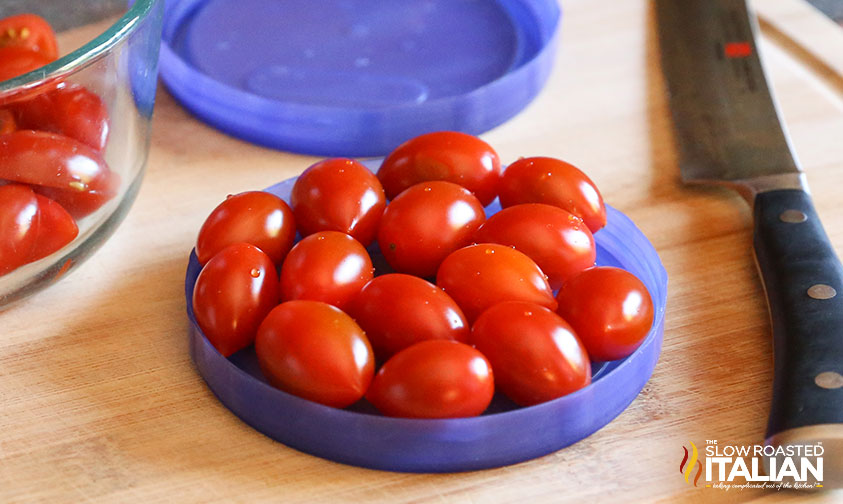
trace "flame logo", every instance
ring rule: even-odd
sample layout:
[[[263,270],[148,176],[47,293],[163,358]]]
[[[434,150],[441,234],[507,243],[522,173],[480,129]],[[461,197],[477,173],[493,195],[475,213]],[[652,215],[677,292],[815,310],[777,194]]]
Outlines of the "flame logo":
[[[692,450],[690,454],[690,461],[689,458],[689,452],[687,448],[683,446],[684,456],[680,465],[680,473],[684,474],[685,483],[690,483],[689,479],[695,465],[697,466],[697,471],[693,481],[694,486],[696,486],[701,475],[702,464],[698,462],[698,452],[697,448],[693,442],[689,441]],[[685,466],[687,461],[687,467]]]

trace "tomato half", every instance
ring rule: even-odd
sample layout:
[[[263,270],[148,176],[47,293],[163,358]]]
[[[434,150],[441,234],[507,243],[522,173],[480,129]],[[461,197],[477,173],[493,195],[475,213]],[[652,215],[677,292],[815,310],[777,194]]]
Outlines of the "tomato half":
[[[78,227],[72,216],[58,203],[37,193],[35,197],[38,202],[38,215],[39,225],[34,247],[29,258],[29,262],[41,259],[59,250],[75,239],[78,234]]]
[[[272,310],[260,326],[255,343],[255,349],[261,369],[272,385],[291,394],[329,406],[343,408],[362,398],[374,376],[374,357],[370,346],[362,329],[347,315],[336,307],[317,301],[298,300],[282,303]]]
[[[381,184],[373,173],[357,161],[343,158],[335,158],[319,162],[306,169],[298,178],[293,187],[290,200],[300,234],[304,236],[320,231],[327,230],[339,231],[350,235],[367,247],[376,236],[378,225],[387,202]]]
[[[595,264],[596,252],[594,238],[588,227],[583,223],[582,219],[560,208],[544,204],[522,204],[506,208],[491,216],[475,233],[474,240],[479,243],[495,243],[512,246],[532,258],[545,274],[552,289],[558,289],[566,279]]]
[[[474,232],[485,220],[485,212],[481,203],[466,189],[454,183],[442,181],[420,183],[404,191],[391,202],[384,213],[378,233],[378,244],[385,259],[397,271],[424,277],[433,277],[443,259],[452,252],[471,243]]]
[[[20,14],[0,19],[0,48],[9,47],[21,48],[42,54],[43,56],[52,60],[58,58],[58,52],[55,34],[48,22],[44,19],[34,14]]]
[[[494,393],[494,379],[491,366],[483,354],[470,346],[459,342],[442,340],[431,340],[417,343],[397,353],[380,368],[365,396],[382,414],[389,416],[415,418],[453,418],[477,416],[488,408]]]
[[[449,181],[460,185],[471,191],[485,207],[497,196],[501,170],[499,155],[487,143],[476,137],[464,133],[449,131],[440,131],[426,134],[416,137],[402,144],[386,157],[377,174],[390,200],[408,188],[420,182],[439,180]]]
[[[616,360],[626,357],[639,347],[649,332],[654,318],[654,310],[651,298],[645,286],[637,277],[625,270],[613,267],[596,267],[584,271],[567,281],[558,292],[557,299],[559,304],[558,313],[573,327],[585,346],[591,358],[596,361]]]
[[[0,47],[0,82],[14,78],[44,66],[52,62],[56,58],[50,58],[39,52],[36,52],[25,48],[13,46],[7,47]]]
[[[31,99],[10,104],[10,108],[14,113],[19,129],[29,129],[57,133],[79,141],[99,151],[104,150],[109,134],[109,116],[107,108],[99,96],[82,86],[64,83],[55,89],[43,93]]]
[[[120,177],[109,169],[99,152],[76,140],[58,134],[27,130],[20,130],[9,134],[0,135],[0,179],[34,185],[37,192],[58,202],[76,218],[81,218],[93,212],[116,195],[120,186]]]
[[[38,235],[38,203],[35,195],[29,187],[17,184],[0,185],[0,275],[6,274],[29,261]]]
[[[542,157],[520,158],[508,166],[502,176],[500,188],[500,201],[503,208],[523,203],[543,203],[560,207],[582,218],[593,234],[606,225],[606,211],[602,197],[596,186],[581,170],[570,164],[554,158]]]
[[[484,310],[499,302],[508,301],[523,301],[532,302],[555,310],[557,305],[545,275],[532,259],[521,252],[506,246],[495,244],[475,244],[458,250],[449,255],[442,263],[437,273],[436,280],[437,285],[443,288],[457,303],[461,307],[469,322],[473,322]]]
[[[212,211],[203,224],[199,232],[196,247],[196,253],[200,264],[204,264],[219,251],[231,244],[239,242],[249,243],[259,248],[267,254],[275,264],[280,265],[292,246],[295,238],[296,228],[293,214],[286,202],[274,195],[263,191],[252,191],[229,196]]]
[[[373,278],[374,269],[370,257],[362,244],[347,234],[334,231],[323,231],[307,236],[295,245],[282,264],[280,277],[281,297],[283,301],[302,299],[320,301],[342,308]]]
[[[257,247],[244,243],[229,245],[212,258],[203,268],[197,278],[192,299],[194,315],[199,326],[205,335],[221,354],[227,357],[251,344],[254,340],[258,328],[264,318],[279,302],[277,273],[271,259]]]
[[[471,342],[490,360],[495,376],[495,381],[500,391],[520,406],[529,406],[551,400],[568,394],[587,386],[591,381],[591,364],[587,352],[569,324],[558,315],[545,307],[530,303],[512,301],[496,304],[482,313],[472,327]]]
[[[347,311],[365,331],[377,357],[381,360],[386,360],[394,354],[417,342],[432,339],[441,339],[468,342],[469,326],[460,308],[442,289],[418,277],[402,274],[386,274],[375,278],[365,285],[359,294],[354,297],[347,307]]]

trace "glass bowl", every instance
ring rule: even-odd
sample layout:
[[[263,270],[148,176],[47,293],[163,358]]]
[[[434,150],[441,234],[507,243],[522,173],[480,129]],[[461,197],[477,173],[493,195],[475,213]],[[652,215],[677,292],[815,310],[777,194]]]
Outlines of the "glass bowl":
[[[451,419],[406,419],[381,416],[365,399],[345,409],[336,409],[294,396],[269,385],[259,369],[253,345],[227,358],[218,352],[200,330],[192,310],[192,298],[195,281],[201,269],[194,251],[189,259],[185,282],[185,297],[190,327],[190,353],[198,371],[219,400],[246,423],[273,439],[293,448],[334,461],[375,469],[408,472],[460,472],[509,465],[551,453],[587,437],[613,420],[635,399],[650,377],[659,356],[663,337],[667,287],[667,275],[658,255],[644,234],[622,213],[607,205],[607,226],[595,234],[598,265],[621,267],[633,273],[644,283],[651,295],[655,311],[653,326],[640,347],[626,359],[592,364],[592,384],[569,395],[531,407],[519,407],[498,393],[488,410],[479,417]],[[288,179],[265,190],[288,201],[295,179]],[[381,263],[376,243],[368,248],[374,264]],[[501,209],[496,200],[485,209],[488,216]],[[367,163],[372,170],[375,163]]]
[[[36,261],[27,263],[0,276],[0,307],[21,299],[49,285],[85,260],[110,236],[126,215],[137,194],[145,169],[149,146],[151,119],[157,82],[159,45],[161,36],[164,0],[137,0],[117,19],[94,38],[47,65],[9,80],[0,82],[0,109],[16,110],[32,100],[46,96],[57,89],[82,87],[99,98],[107,111],[109,121],[107,139],[99,155],[113,174],[105,204],[83,211],[72,212],[79,230],[75,239],[60,249]],[[44,188],[26,179],[38,194]],[[62,12],[57,11],[53,20],[59,26]],[[58,33],[60,49],[67,51],[68,47],[61,47],[65,37]],[[41,219],[39,211],[31,225],[38,225]],[[11,182],[0,177],[0,186]],[[3,18],[14,13],[3,12]],[[101,23],[109,23],[108,19],[100,19]],[[65,186],[61,191],[69,191]]]

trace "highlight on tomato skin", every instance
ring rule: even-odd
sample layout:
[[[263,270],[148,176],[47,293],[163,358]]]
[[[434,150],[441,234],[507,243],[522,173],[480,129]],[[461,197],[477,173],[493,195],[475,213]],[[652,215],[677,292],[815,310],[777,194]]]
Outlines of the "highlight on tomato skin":
[[[260,367],[270,384],[288,393],[331,407],[344,408],[361,399],[372,381],[375,369],[373,352],[364,332],[350,317],[338,308],[319,301],[296,300],[282,303],[274,308],[265,318],[258,329],[255,344],[255,349]]]
[[[519,406],[530,406],[552,400],[572,393],[591,383],[591,364],[587,351],[571,326],[560,316],[548,308],[533,303],[509,301],[494,305],[483,312],[473,325],[471,333],[471,343],[490,360],[495,375],[496,387]]]
[[[417,343],[398,352],[383,365],[376,375],[365,398],[386,416],[410,418],[457,418],[477,416],[487,409],[494,395],[494,378],[492,368],[487,358],[479,351],[464,343],[445,340],[430,340]]]
[[[21,266],[29,261],[37,239],[39,229],[38,210],[38,202],[33,191],[25,185],[19,184],[9,184],[0,186],[0,276],[4,275]]]
[[[604,266],[599,266],[583,271],[563,284],[557,295],[558,313],[575,329],[593,361],[606,361],[622,359],[633,353],[642,343],[651,329],[654,318],[654,310],[651,297],[645,285],[631,273],[620,268]]]

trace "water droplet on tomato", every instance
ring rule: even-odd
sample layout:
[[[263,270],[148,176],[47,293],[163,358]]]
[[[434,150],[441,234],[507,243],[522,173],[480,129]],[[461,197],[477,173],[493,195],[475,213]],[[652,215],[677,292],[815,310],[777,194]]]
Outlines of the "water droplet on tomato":
[[[250,275],[255,278],[261,277],[260,276],[261,273],[260,270],[256,268],[253,268],[252,270],[251,268]]]

